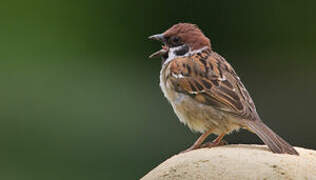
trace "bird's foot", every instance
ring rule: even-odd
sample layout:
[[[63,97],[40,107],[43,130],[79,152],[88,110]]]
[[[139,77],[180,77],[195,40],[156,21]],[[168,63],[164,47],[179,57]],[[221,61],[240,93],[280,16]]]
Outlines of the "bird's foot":
[[[207,142],[201,145],[200,148],[212,148],[213,147],[227,145],[228,143],[228,142],[224,140],[222,140],[218,142],[212,141],[214,142]]]
[[[189,147],[189,148],[185,150],[180,152],[179,154],[185,153],[191,151],[195,149],[199,149],[200,147],[201,146],[198,147],[193,146]]]
[[[205,148],[209,148],[219,146],[227,145],[228,143],[227,141],[223,140],[219,141],[207,142],[203,144],[202,144],[199,146],[194,146],[194,145],[187,149],[181,152],[180,153],[180,154],[188,152],[196,149]]]

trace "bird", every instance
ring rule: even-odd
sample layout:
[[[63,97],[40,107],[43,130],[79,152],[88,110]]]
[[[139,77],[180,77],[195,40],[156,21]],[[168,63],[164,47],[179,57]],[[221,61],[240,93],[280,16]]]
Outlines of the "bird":
[[[201,29],[197,25],[189,23],[177,23],[162,33],[149,36],[149,39],[162,42],[162,48],[148,57],[151,58],[160,57],[162,60],[160,75],[160,86],[164,95],[171,105],[175,113],[181,122],[188,126],[194,132],[200,132],[201,136],[195,141],[195,143],[183,152],[187,152],[196,149],[209,147],[209,148],[225,144],[223,140],[224,136],[240,129],[245,129],[257,135],[268,147],[274,153],[299,155],[297,151],[287,142],[267,126],[260,118],[258,114],[254,103],[246,88],[233,68],[226,60],[226,59],[212,49],[211,42],[209,38],[205,36]],[[210,142],[203,143],[210,134],[214,134],[218,137]]]

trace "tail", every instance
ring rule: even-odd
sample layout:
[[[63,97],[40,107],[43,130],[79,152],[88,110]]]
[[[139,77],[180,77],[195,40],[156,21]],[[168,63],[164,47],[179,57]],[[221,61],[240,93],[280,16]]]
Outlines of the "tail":
[[[283,139],[275,133],[267,126],[261,121],[259,120],[251,121],[249,120],[245,120],[246,124],[258,137],[270,148],[273,153],[284,153],[292,155],[299,155],[297,151],[288,143]]]

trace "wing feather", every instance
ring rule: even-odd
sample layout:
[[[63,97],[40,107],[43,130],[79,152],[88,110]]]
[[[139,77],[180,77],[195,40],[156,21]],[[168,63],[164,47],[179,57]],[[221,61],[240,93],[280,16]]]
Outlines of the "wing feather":
[[[188,95],[197,101],[203,104],[212,106],[220,110],[228,112],[240,117],[250,119],[255,119],[258,117],[255,106],[248,92],[231,66],[223,57],[214,52],[201,52],[203,53],[198,53],[190,57],[180,57],[170,62],[169,66],[171,75],[168,79],[174,89],[178,92]]]

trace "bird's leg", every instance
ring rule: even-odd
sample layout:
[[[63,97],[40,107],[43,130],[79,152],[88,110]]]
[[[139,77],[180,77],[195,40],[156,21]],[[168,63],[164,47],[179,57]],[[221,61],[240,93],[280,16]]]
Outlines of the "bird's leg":
[[[209,147],[209,148],[218,146],[227,144],[227,142],[223,140],[222,140],[226,133],[222,133],[224,134],[219,135],[214,141],[205,143],[200,146],[201,148],[208,147]]]
[[[206,138],[213,132],[213,129],[211,129],[201,135],[191,147],[181,152],[181,153],[188,152],[195,149],[201,148],[201,145]]]

